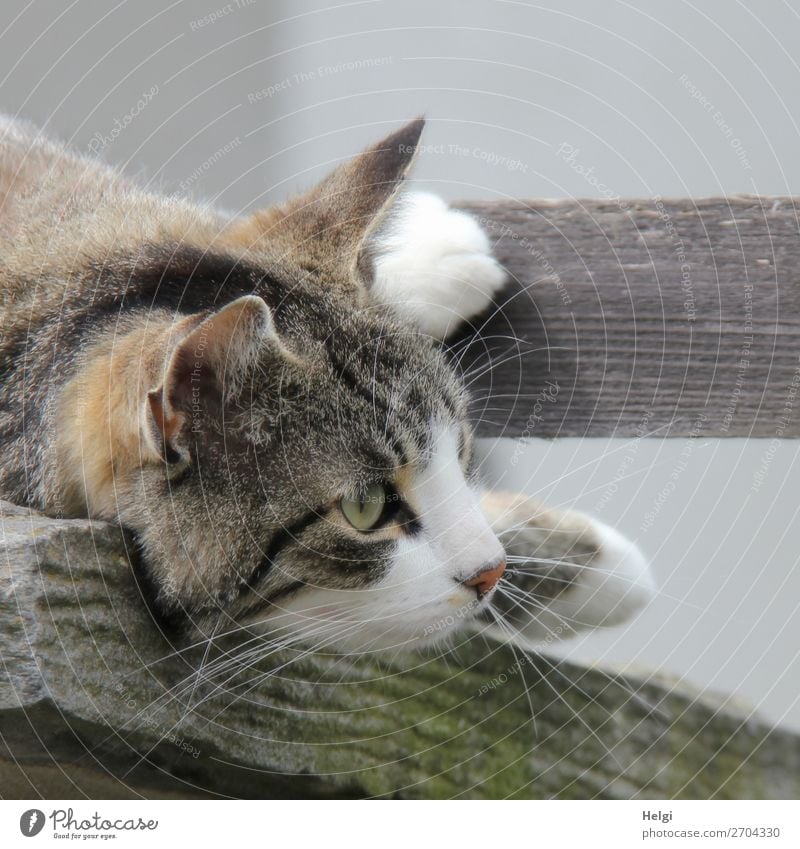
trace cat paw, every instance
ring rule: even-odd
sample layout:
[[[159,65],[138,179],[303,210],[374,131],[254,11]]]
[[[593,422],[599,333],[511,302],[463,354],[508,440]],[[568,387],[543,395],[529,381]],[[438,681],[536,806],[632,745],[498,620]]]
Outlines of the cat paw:
[[[450,209],[440,197],[426,193],[411,193],[400,199],[387,229],[376,241],[375,278],[371,291],[372,298],[389,307],[404,319],[413,322],[420,330],[442,341],[465,322],[476,317],[486,309],[507,280],[507,274],[492,255],[488,237],[476,220],[466,213]]]
[[[599,539],[599,546],[596,556],[580,572],[577,578],[556,605],[562,615],[575,623],[577,628],[609,627],[624,623],[632,618],[644,608],[655,595],[656,588],[648,560],[638,546],[615,529],[596,520],[590,520],[593,533]]]
[[[499,584],[496,606],[521,635],[532,640],[565,639],[584,629],[618,625],[630,619],[649,603],[656,590],[648,561],[636,544],[611,527],[579,512],[551,510],[524,496],[501,493],[485,493],[482,499],[483,509],[507,553],[509,589],[505,593]]]

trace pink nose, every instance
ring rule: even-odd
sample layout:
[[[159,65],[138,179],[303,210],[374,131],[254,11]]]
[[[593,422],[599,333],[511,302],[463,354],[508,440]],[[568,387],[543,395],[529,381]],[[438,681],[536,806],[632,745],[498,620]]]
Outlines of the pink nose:
[[[497,584],[506,569],[506,561],[502,560],[498,564],[480,572],[472,578],[463,582],[464,586],[475,588],[479,599],[483,597],[491,591]]]

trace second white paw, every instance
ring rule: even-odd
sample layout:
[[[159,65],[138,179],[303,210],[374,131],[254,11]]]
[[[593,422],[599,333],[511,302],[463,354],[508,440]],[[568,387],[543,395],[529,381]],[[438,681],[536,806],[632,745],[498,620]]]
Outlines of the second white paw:
[[[391,307],[405,319],[413,321],[422,331],[440,340],[444,339],[460,325],[485,311],[506,281],[506,273],[492,255],[488,237],[474,218],[465,213],[450,209],[440,197],[426,193],[412,193],[401,199],[387,231],[378,239],[372,295],[379,302]]]

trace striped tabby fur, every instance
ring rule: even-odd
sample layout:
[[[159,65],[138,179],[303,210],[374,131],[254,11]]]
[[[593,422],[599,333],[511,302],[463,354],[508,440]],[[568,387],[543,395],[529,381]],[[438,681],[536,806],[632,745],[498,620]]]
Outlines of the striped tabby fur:
[[[459,626],[496,603],[530,637],[547,636],[566,616],[572,628],[615,621],[641,605],[650,583],[637,550],[603,526],[577,514],[551,513],[518,496],[479,494],[471,469],[472,444],[464,387],[435,344],[452,326],[426,316],[426,274],[454,290],[438,306],[440,314],[458,306],[458,285],[473,287],[473,311],[488,304],[502,278],[476,225],[431,199],[419,206],[438,219],[420,230],[427,246],[403,238],[402,221],[421,223],[395,197],[411,163],[423,122],[414,121],[341,167],[312,191],[277,208],[234,221],[200,205],[144,191],[118,172],[48,141],[27,125],[9,119],[0,124],[0,285],[3,294],[0,351],[0,496],[56,516],[88,516],[120,522],[136,537],[156,608],[181,626],[208,632],[244,626],[353,650],[425,642]],[[347,520],[340,501],[383,485],[381,522],[359,531]],[[517,592],[535,593],[527,606],[497,592],[479,576],[502,572],[501,535],[515,559]],[[418,267],[437,252],[438,222],[476,243],[437,267]]]

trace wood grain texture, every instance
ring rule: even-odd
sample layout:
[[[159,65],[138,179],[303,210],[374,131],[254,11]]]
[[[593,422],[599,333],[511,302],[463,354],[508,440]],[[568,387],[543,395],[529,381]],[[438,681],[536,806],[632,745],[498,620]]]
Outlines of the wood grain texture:
[[[497,256],[509,270],[510,280],[493,314],[454,345],[477,396],[476,415],[482,436],[694,436],[800,437],[800,221],[796,199],[738,196],[721,199],[687,200],[476,202],[457,204],[478,217],[492,238]]]
[[[203,650],[180,651],[158,632],[141,598],[126,555],[126,537],[113,525],[83,520],[55,520],[0,502],[0,786],[4,798],[250,797],[531,798],[797,798],[800,793],[800,737],[769,726],[725,697],[714,703],[670,682],[585,669],[482,639],[457,641],[453,652],[347,659],[328,654],[273,654],[240,676],[230,673],[194,687]]]

